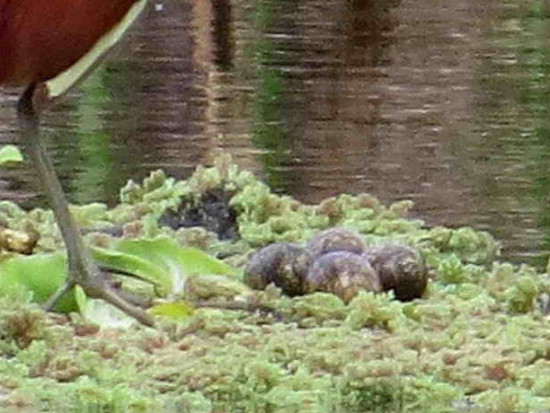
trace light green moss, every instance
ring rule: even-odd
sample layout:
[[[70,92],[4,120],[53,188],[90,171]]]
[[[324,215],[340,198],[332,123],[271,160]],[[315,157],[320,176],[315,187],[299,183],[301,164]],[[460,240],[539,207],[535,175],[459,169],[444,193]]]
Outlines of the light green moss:
[[[157,171],[141,183],[129,183],[121,192],[121,204],[109,210],[99,203],[74,209],[81,224],[96,232],[86,236],[90,242],[107,247],[117,238],[97,232],[99,228],[118,227],[128,238],[167,233],[181,244],[197,246],[241,268],[253,250],[273,241],[305,242],[313,233],[330,226],[343,226],[359,232],[367,244],[401,242],[419,248],[430,268],[431,279],[424,299],[402,304],[386,294],[361,293],[348,305],[329,293],[290,298],[271,285],[264,291],[250,292],[237,282],[217,290],[196,282],[197,296],[227,297],[262,304],[272,311],[245,312],[203,308],[183,322],[164,321],[160,332],[137,327],[128,331],[107,330],[97,331],[74,318],[75,322],[47,314],[31,303],[29,295],[19,289],[0,292],[0,411],[179,412],[438,412],[532,412],[550,409],[550,329],[540,298],[550,292],[550,278],[530,267],[494,262],[499,246],[488,234],[470,229],[426,228],[421,221],[408,219],[409,200],[386,206],[369,194],[336,196],[313,206],[303,205],[289,197],[272,194],[266,186],[222,156],[212,168],[199,167],[189,180],[178,182]],[[230,204],[235,208],[241,240],[220,242],[212,233],[199,229],[174,230],[158,226],[157,219],[168,209],[177,209],[183,200],[196,200],[210,189],[224,189],[231,194]],[[42,236],[36,252],[61,248],[62,242],[50,212],[38,209],[27,213],[12,203],[0,202],[0,223],[19,230],[30,220]]]
[[[352,301],[349,305],[349,312],[345,321],[352,329],[357,330],[364,328],[381,328],[390,331],[398,330],[402,325],[405,318],[402,311],[402,304],[396,302],[390,294],[377,294],[370,292],[360,292]]]

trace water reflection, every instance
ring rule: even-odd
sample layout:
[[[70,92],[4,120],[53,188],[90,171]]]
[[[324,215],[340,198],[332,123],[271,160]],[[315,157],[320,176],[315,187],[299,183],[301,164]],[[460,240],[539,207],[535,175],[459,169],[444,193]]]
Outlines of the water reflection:
[[[116,201],[117,190],[128,178],[141,179],[152,169],[162,168],[176,177],[185,178],[199,162],[210,162],[219,151],[229,151],[240,164],[260,175],[277,191],[289,193],[310,203],[341,192],[371,192],[387,202],[407,197],[416,201],[415,215],[431,225],[469,225],[489,230],[503,241],[505,257],[543,265],[550,243],[550,173],[547,167],[550,153],[549,78],[550,41],[546,2],[500,0],[446,1],[328,0],[165,0],[152,3],[144,19],[109,60],[45,119],[52,151],[64,183],[74,202]],[[30,172],[20,169],[1,173],[0,196],[34,206],[42,201],[33,195]],[[14,94],[5,94],[0,101],[0,142],[15,141]]]
[[[391,35],[396,23],[393,11],[398,2],[367,1],[327,2],[321,10],[318,3],[291,13],[292,20],[274,15],[272,25],[264,28],[264,43],[258,42],[260,90],[264,93],[257,97],[259,106],[254,132],[257,145],[268,150],[264,163],[270,166],[268,177],[271,185],[300,195],[303,200],[316,201],[342,191],[365,177],[368,157],[373,155],[377,145],[376,129],[380,121],[380,96],[378,85],[385,76],[383,68],[387,61]]]

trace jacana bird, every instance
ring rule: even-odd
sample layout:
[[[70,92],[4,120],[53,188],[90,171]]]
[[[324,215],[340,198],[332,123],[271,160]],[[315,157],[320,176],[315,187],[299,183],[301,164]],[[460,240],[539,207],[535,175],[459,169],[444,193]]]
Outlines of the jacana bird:
[[[81,235],[70,214],[69,206],[39,133],[39,116],[40,106],[37,102],[51,102],[63,95],[73,86],[85,78],[128,29],[144,8],[147,0],[0,0],[0,85],[26,87],[17,104],[17,115],[21,137],[29,159],[33,163],[54,214],[67,248],[69,275],[64,286],[45,304],[48,309],[53,308],[57,300],[76,285],[80,285],[89,297],[104,300],[147,325],[153,326],[153,320],[148,314],[121,297],[105,282],[84,243]]]

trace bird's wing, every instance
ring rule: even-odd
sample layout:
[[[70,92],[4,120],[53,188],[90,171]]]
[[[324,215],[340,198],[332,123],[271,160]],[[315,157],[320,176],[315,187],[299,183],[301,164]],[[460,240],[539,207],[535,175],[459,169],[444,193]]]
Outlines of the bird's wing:
[[[54,99],[62,95],[85,78],[88,73],[97,65],[106,54],[122,37],[144,9],[147,0],[139,0],[134,3],[120,22],[100,38],[91,49],[74,64],[66,70],[55,77],[45,82],[46,90],[49,98]]]

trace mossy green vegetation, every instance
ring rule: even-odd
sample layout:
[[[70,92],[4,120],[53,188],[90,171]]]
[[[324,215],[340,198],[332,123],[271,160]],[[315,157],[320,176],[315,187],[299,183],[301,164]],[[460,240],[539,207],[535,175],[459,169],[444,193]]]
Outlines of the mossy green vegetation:
[[[423,298],[402,304],[389,294],[361,293],[348,304],[331,294],[320,293],[288,298],[272,285],[261,291],[251,291],[238,283],[238,274],[227,281],[220,274],[191,274],[188,292],[196,299],[259,303],[270,311],[248,311],[198,307],[189,317],[184,307],[180,317],[160,318],[158,331],[135,325],[125,329],[98,328],[77,315],[47,314],[32,302],[33,296],[26,288],[3,286],[0,296],[0,411],[171,412],[541,412],[550,410],[550,336],[548,306],[550,283],[548,275],[530,267],[498,262],[498,245],[489,234],[468,229],[427,228],[422,221],[407,218],[408,200],[386,206],[370,195],[343,195],[325,200],[318,205],[304,205],[288,197],[276,195],[249,173],[241,171],[226,158],[220,158],[212,168],[200,167],[188,181],[177,181],[157,171],[142,183],[129,183],[121,192],[121,203],[113,208],[98,204],[73,208],[90,244],[109,249],[122,239],[156,239],[160,236],[176,240],[181,246],[198,248],[240,270],[252,252],[272,242],[286,241],[303,244],[317,232],[335,225],[356,230],[368,245],[397,242],[413,246],[423,254],[432,275]],[[228,192],[240,238],[222,241],[215,234],[199,228],[169,228],[158,223],[167,210],[177,210],[183,201],[199,204],[202,195],[213,189]],[[4,202],[0,204],[0,223],[13,231],[24,231],[31,224],[40,235],[34,255],[58,250],[63,246],[49,210],[23,211],[15,205]],[[1,260],[13,260],[14,251],[1,251]]]

